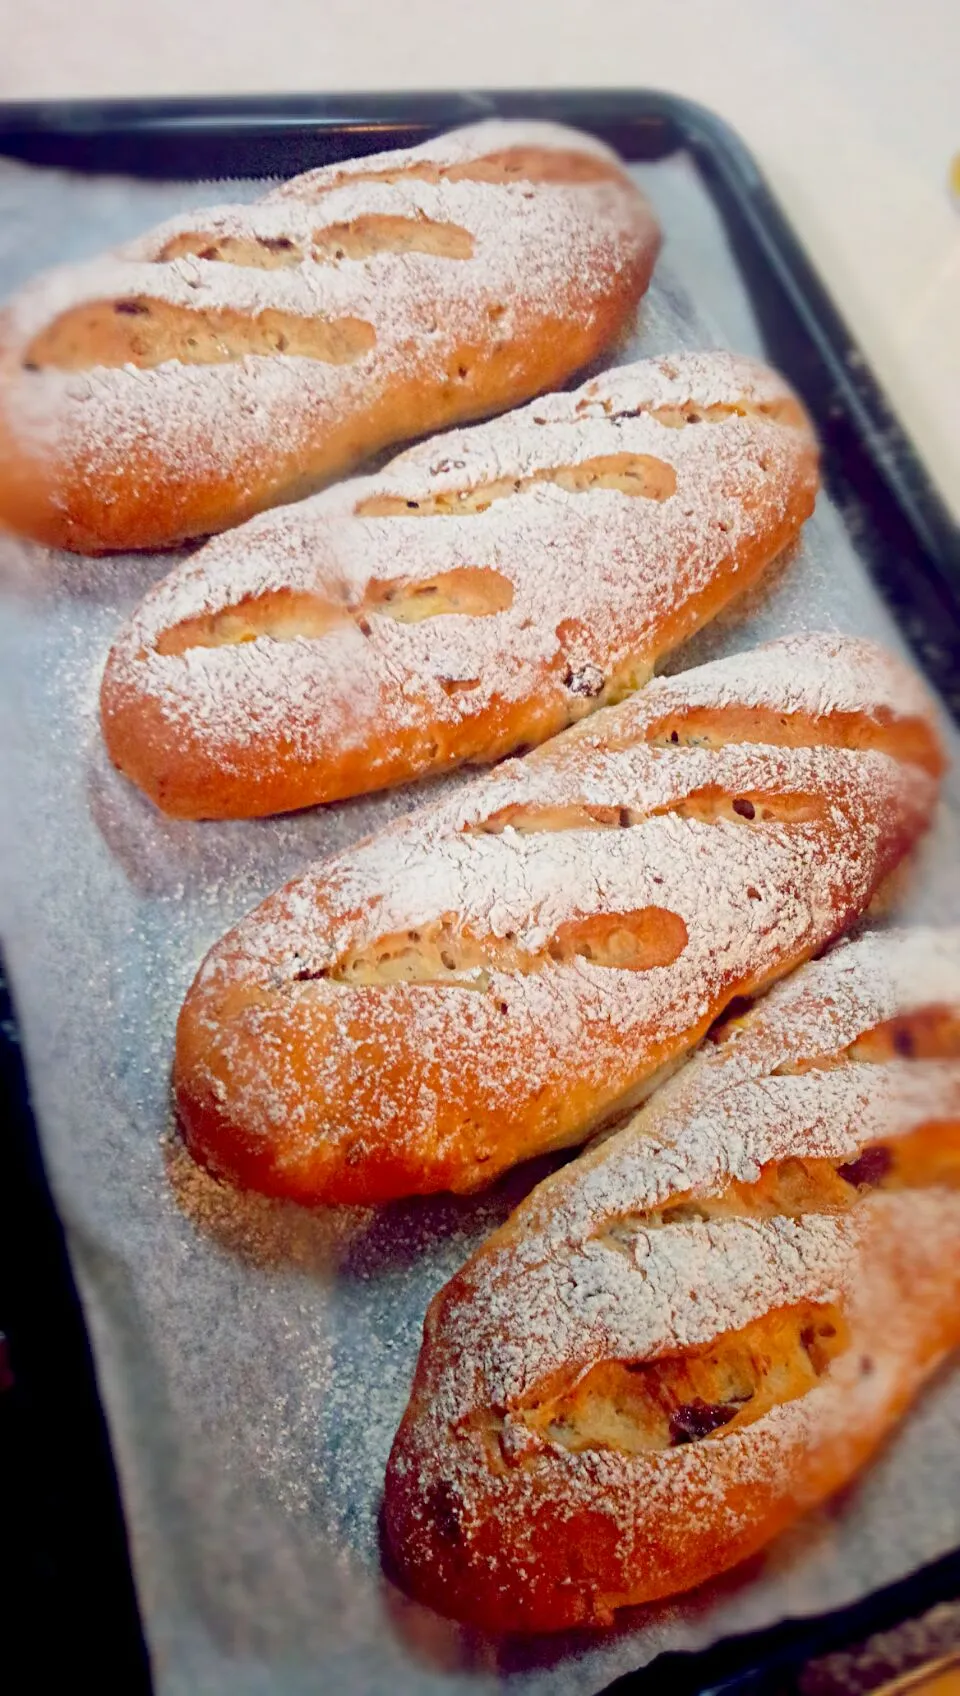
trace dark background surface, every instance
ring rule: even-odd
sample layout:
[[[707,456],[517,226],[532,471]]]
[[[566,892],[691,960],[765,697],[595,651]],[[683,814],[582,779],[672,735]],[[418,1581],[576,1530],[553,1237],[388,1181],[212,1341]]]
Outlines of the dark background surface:
[[[444,128],[497,113],[574,123],[604,138],[629,160],[662,158],[682,148],[692,156],[720,212],[775,363],[806,400],[822,438],[829,491],[847,513],[854,511],[873,574],[925,671],[960,717],[960,536],[745,149],[723,124],[689,102],[640,91],[577,92],[230,100],[0,105],[0,155],[57,167],[171,178],[288,174],[347,156],[415,143]],[[151,1688],[117,1486],[87,1338],[60,1227],[45,1179],[9,999],[0,982],[0,1332],[0,1514],[3,1549],[0,1615],[4,1622],[0,1683],[13,1691],[54,1689],[89,1668],[99,1687],[134,1696]],[[799,1662],[960,1593],[960,1552],[843,1614],[724,1643],[702,1656],[671,1655],[612,1687],[619,1691],[786,1693],[795,1690]]]
[[[137,1696],[150,1690],[146,1653],[134,1593],[118,1491],[86,1333],[63,1238],[44,1175],[8,991],[0,963],[0,1332],[0,1535],[3,1545],[0,1587],[0,1690],[37,1693],[72,1688],[82,1668],[91,1669],[95,1689]]]

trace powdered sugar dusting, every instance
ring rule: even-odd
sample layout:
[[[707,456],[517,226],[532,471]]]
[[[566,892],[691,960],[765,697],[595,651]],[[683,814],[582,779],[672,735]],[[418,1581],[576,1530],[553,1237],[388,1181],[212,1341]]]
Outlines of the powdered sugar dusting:
[[[109,687],[152,705],[191,742],[192,756],[242,776],[278,742],[294,739],[302,767],[347,748],[364,751],[366,782],[374,788],[385,751],[404,728],[453,727],[436,760],[483,756],[494,733],[489,715],[506,704],[525,702],[529,714],[516,733],[540,736],[649,670],[710,584],[734,561],[728,595],[737,592],[738,560],[782,544],[812,501],[816,465],[807,428],[766,417],[759,409],[793,401],[783,381],[755,362],[720,353],[639,362],[485,425],[449,433],[406,453],[372,477],[345,483],[294,507],[282,508],[210,543],[151,593],[113,649]],[[179,625],[279,591],[298,591],[345,613],[362,611],[378,584],[423,582],[441,573],[482,567],[510,585],[511,605],[491,616],[443,616],[411,624],[373,615],[361,636],[354,618],[343,616],[321,635],[279,642],[271,637],[174,653],[157,651],[159,638]],[[357,511],[385,497],[412,503],[490,484],[513,485],[542,471],[617,455],[640,456],[672,469],[676,492],[662,501],[600,488],[574,494],[550,481],[535,482],[478,512],[437,518],[357,517]],[[691,406],[729,408],[722,421],[677,428],[660,421],[658,413]],[[593,678],[591,703],[576,692],[584,675]]]
[[[562,337],[565,325],[591,322],[610,294],[613,277],[649,251],[657,239],[653,216],[633,186],[623,177],[570,184],[402,179],[392,183],[365,182],[355,169],[336,170],[346,181],[322,195],[322,207],[280,194],[256,203],[181,215],[108,258],[52,272],[20,293],[6,313],[7,374],[5,406],[10,430],[26,451],[61,465],[61,475],[97,479],[137,454],[147,436],[156,465],[167,466],[170,477],[230,477],[241,496],[257,486],[257,462],[281,440],[294,454],[353,412],[370,406],[406,375],[441,385],[456,378],[449,365],[458,349],[497,344],[505,357],[527,332],[531,308]],[[74,307],[132,297],[201,312],[231,312],[250,318],[269,310],[324,321],[347,317],[373,327],[375,345],[349,365],[279,353],[198,366],[171,361],[156,366],[24,371],[18,366],[35,335]],[[473,255],[456,260],[422,252],[386,252],[323,264],[308,255],[294,266],[266,270],[194,257],[158,259],[171,238],[195,231],[306,244],[318,226],[380,215],[451,223],[472,237]],[[517,146],[531,139],[528,126],[482,125],[416,150],[411,158],[480,159],[515,133]],[[546,145],[608,157],[578,134],[548,127]]]
[[[841,942],[822,959],[805,965],[768,993],[747,1019],[716,1046],[708,1044],[623,1129],[530,1198],[526,1210],[535,1234],[546,1230],[554,1241],[588,1240],[611,1216],[658,1208],[673,1194],[717,1195],[731,1182],[755,1183],[764,1164],[799,1154],[816,1159],[848,1160],[866,1143],[904,1134],[928,1120],[960,1116],[960,1064],[950,1061],[887,1061],[883,1066],[849,1060],[833,1069],[778,1075],[778,1067],[814,1056],[840,1056],[865,1033],[890,1018],[934,1005],[960,1008],[960,931],[911,930],[868,933],[853,942]]]
[[[374,324],[380,345],[390,345],[396,357],[402,340],[418,333],[449,346],[450,325],[439,322],[448,311],[457,313],[459,334],[468,342],[489,329],[489,306],[507,306],[518,293],[515,270],[525,247],[535,252],[546,305],[562,310],[562,292],[578,264],[590,263],[599,275],[636,241],[636,200],[617,183],[591,185],[593,224],[567,186],[539,185],[533,198],[525,184],[458,183],[434,185],[414,181],[332,190],[323,203],[322,220],[299,205],[267,204],[217,208],[173,219],[114,256],[49,273],[16,299],[9,310],[13,336],[24,343],[65,311],[92,301],[129,297],[160,301],[194,310],[231,310],[251,317],[268,308],[303,317],[359,316]],[[192,233],[274,240],[281,236],[305,245],[322,226],[381,216],[450,223],[467,231],[475,243],[472,257],[453,260],[422,252],[385,252],[328,263],[306,257],[298,265],[268,270],[189,255],[165,261],[159,255],[174,236]],[[509,321],[499,331],[506,340]]]
[[[687,673],[684,699],[690,706],[740,704],[750,707],[775,706],[784,711],[809,713],[815,717],[826,717],[833,713],[870,712],[876,697],[879,670],[887,671],[884,688],[895,696],[897,717],[927,717],[931,711],[931,697],[919,675],[882,653],[873,643],[825,635],[812,645],[804,633],[755,649],[747,677],[739,654]],[[664,679],[635,703],[638,715],[656,714],[670,700],[672,680]],[[801,681],[797,662],[802,659],[803,673]]]
[[[960,1293],[960,1194],[945,1188],[865,1194],[846,1213],[715,1220],[644,1227],[643,1215],[668,1199],[717,1196],[733,1177],[752,1183],[769,1160],[847,1158],[872,1138],[896,1139],[933,1117],[959,1117],[960,1062],[946,1061],[871,1066],[842,1061],[842,1050],[881,1019],[940,1002],[960,1010],[960,931],[870,935],[795,973],[716,1049],[707,1048],[622,1130],[540,1187],[438,1297],[429,1322],[414,1398],[390,1463],[395,1481],[417,1477],[417,1494],[406,1500],[401,1557],[414,1572],[422,1561],[442,1590],[451,1549],[432,1517],[441,1479],[458,1526],[455,1563],[462,1564],[477,1536],[477,1563],[496,1569],[501,1544],[504,1605],[524,1557],[535,1567],[537,1514],[546,1494],[557,1517],[596,1514],[616,1529],[624,1598],[646,1577],[660,1514],[662,1550],[705,1513],[717,1524],[716,1550],[744,1536],[772,1490],[800,1503],[820,1493],[816,1456],[830,1444],[843,1446],[848,1433],[879,1432],[940,1355],[943,1311]],[[850,1325],[850,1344],[814,1389],[714,1442],[636,1456],[610,1447],[572,1452],[523,1423],[522,1408],[559,1372],[572,1382],[601,1360],[648,1361],[722,1336],[779,1307],[805,1301],[840,1303]],[[841,1055],[840,1068],[780,1078],[772,1065],[804,1060],[812,1042],[817,1053]],[[495,1418],[506,1465],[493,1469],[470,1420]],[[571,1563],[571,1580],[590,1594],[591,1566]],[[611,1243],[610,1227],[633,1216],[632,1235]],[[860,1119],[863,1078],[868,1073],[869,1117]]]
[[[421,800],[411,788],[278,820],[197,824],[166,818],[108,767],[96,724],[97,685],[109,645],[163,559],[81,561],[31,549],[21,591],[37,599],[27,632],[22,604],[4,602],[0,678],[11,702],[4,756],[8,845],[4,934],[44,1151],[85,1306],[124,1499],[145,1629],[156,1664],[185,1689],[232,1693],[244,1678],[288,1695],[317,1683],[384,1696],[421,1696],[428,1681],[452,1693],[581,1696],[667,1649],[686,1649],[850,1601],[951,1549],[960,1535],[960,1494],[952,1485],[960,1446],[960,1379],[944,1373],[854,1491],[780,1540],[768,1559],[680,1604],[643,1609],[613,1632],[569,1635],[559,1642],[487,1646],[408,1598],[382,1571],[378,1525],[385,1461],[408,1394],[427,1303],[534,1181],[529,1165],[472,1198],[435,1197],[382,1209],[344,1245],[340,1210],[286,1208],[203,1178],[185,1155],[176,1165],[177,1206],[156,1141],[167,1121],[170,1060],[177,1009],[203,950],[275,885]],[[683,155],[639,168],[670,238],[633,343],[638,355],[721,344],[762,349],[698,172]],[[32,169],[0,163],[0,290],[18,284],[32,263],[102,247],[165,216],[178,203],[231,199],[233,187],[172,186]],[[744,618],[714,624],[699,658],[803,627],[852,630],[897,645],[897,631],[867,579],[856,528],[823,493],[795,558]],[[900,901],[938,926],[957,917],[956,785],[951,782],[930,846]],[[717,1512],[716,1465],[693,1443],[674,1455],[703,1509]],[[652,1500],[667,1522],[671,1498],[666,1469]],[[862,1402],[845,1400],[837,1416],[858,1427]],[[466,772],[441,780],[444,794],[477,781]],[[794,1420],[778,1425],[783,1460]]]
[[[555,123],[531,121],[511,121],[494,118],[460,128],[414,147],[358,156],[305,173],[278,187],[269,198],[286,198],[325,192],[329,185],[385,170],[405,170],[422,163],[443,167],[456,165],[509,148],[545,148],[563,151],[575,146],[575,150],[610,164],[618,164],[617,155],[596,138]]]
[[[822,946],[865,907],[878,881],[922,826],[936,790],[927,773],[875,750],[733,744],[707,749],[636,744],[615,752],[574,731],[540,755],[508,764],[451,800],[412,816],[307,874],[264,904],[208,956],[188,1007],[203,1040],[191,1074],[181,1080],[181,1106],[213,1090],[243,1146],[258,1148],[282,1185],[321,1195],[331,1174],[389,1166],[406,1189],[472,1186],[536,1149],[578,1140],[660,1064],[682,1051],[729,996],[781,972],[789,962]],[[650,907],[682,921],[687,941],[672,964],[635,971],[557,955],[554,943],[568,927]],[[472,956],[443,981],[355,986],[335,980],[342,959],[404,933],[413,954],[437,927],[449,926],[453,947],[480,947],[480,979]],[[813,660],[824,638],[792,642],[789,664],[760,663],[769,705],[822,706],[822,670]],[[768,797],[774,816],[767,823],[684,815],[684,802],[704,792]],[[728,699],[731,667],[723,662],[657,686],[673,702],[698,699]],[[890,720],[913,695],[898,666],[878,654],[870,712]],[[776,817],[777,797],[819,796],[820,808],[798,820]],[[622,815],[629,828],[583,829],[590,808]],[[600,716],[608,741],[636,709],[629,703]],[[546,809],[544,829],[512,828],[518,807],[533,821]],[[853,652],[865,688],[870,647],[856,643]],[[551,828],[551,811],[573,808],[570,827]],[[842,672],[845,643],[827,639]],[[739,672],[749,678],[752,655],[742,655]]]

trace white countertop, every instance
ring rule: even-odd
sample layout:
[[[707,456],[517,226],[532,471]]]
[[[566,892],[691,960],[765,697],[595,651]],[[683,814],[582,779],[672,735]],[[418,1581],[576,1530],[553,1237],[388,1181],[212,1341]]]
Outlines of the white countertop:
[[[640,0],[435,0],[153,0],[141,10],[121,0],[0,0],[0,99],[473,87],[660,86],[697,99],[726,118],[748,142],[951,506],[960,519],[960,209],[947,188],[951,157],[960,150],[960,0]]]

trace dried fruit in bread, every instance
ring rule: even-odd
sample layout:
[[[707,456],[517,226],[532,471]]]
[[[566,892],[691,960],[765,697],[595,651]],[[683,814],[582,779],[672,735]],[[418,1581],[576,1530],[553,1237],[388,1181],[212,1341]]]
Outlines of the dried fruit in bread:
[[[425,442],[375,474],[261,518],[210,543],[151,593],[119,637],[108,660],[101,693],[102,723],[111,758],[166,812],[194,817],[260,815],[343,798],[467,761],[488,761],[541,740],[648,679],[656,662],[751,585],[812,512],[817,482],[816,446],[802,407],[779,376],[749,359],[711,352],[644,361],[608,372],[573,393],[551,395],[496,421]]]
[[[187,997],[178,1024],[174,1085],[188,1144],[199,1159],[239,1184],[308,1202],[378,1202],[409,1193],[474,1189],[527,1156],[584,1141],[598,1125],[632,1105],[697,1042],[722,1009],[821,949],[854,921],[925,826],[936,798],[941,757],[926,693],[911,670],[871,644],[844,636],[793,637],[654,683],[622,705],[599,712],[535,752],[317,866],[263,903],[210,952]]]
[[[686,1589],[744,1559],[809,1506],[846,1483],[876,1448],[948,1348],[960,1343],[960,932],[872,933],[801,969],[745,1018],[733,1022],[619,1132],[542,1184],[431,1303],[413,1392],[388,1464],[385,1511],[388,1540],[404,1583],[431,1606],[491,1631],[541,1631],[610,1623],[616,1609]]]
[[[278,502],[296,500],[388,444],[511,406],[559,383],[599,354],[624,328],[648,284],[660,239],[654,215],[614,154],[590,137],[553,125],[493,122],[469,127],[410,150],[351,160],[298,176],[252,204],[214,207],[178,216],[111,256],[51,273],[20,292],[0,320],[0,523],[45,542],[84,552],[162,545],[224,529]]]

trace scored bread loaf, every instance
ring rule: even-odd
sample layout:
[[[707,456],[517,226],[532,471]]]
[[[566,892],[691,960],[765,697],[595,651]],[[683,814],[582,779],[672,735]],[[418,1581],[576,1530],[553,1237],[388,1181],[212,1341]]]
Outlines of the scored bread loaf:
[[[351,160],[300,175],[251,204],[219,206],[177,216],[107,258],[55,271],[20,292],[0,322],[0,522],[42,541],[84,552],[158,546],[226,528],[273,504],[296,499],[390,443],[519,403],[588,364],[621,333],[647,286],[661,238],[652,211],[613,153],[593,139],[561,126],[493,121],[460,130],[412,149]]]
[[[655,1076],[693,1046],[732,998],[753,991],[821,948],[853,922],[925,825],[935,800],[941,757],[925,692],[911,671],[869,643],[841,636],[792,637],[655,683],[627,702],[596,714],[537,751],[315,867],[262,904],[209,952],[180,1011],[175,1060],[175,1091],[188,1145],[202,1162],[242,1185],[307,1202],[378,1202],[409,1193],[475,1189],[528,1155],[577,1143],[651,1089]]]
[[[541,1184],[431,1303],[411,1397],[389,1460],[385,1504],[387,1542],[405,1585],[434,1608],[492,1631],[540,1631],[609,1623],[616,1609],[690,1587],[746,1558],[801,1512],[842,1485],[870,1455],[947,1349],[960,1343],[960,932],[872,933],[801,969],[744,1018],[733,1020],[621,1130]]]
[[[656,662],[751,584],[812,512],[817,482],[816,447],[803,409],[779,376],[750,360],[712,352],[649,360],[608,372],[574,393],[549,395],[517,413],[421,444],[377,473],[263,517],[209,544],[151,593],[118,639],[108,660],[101,695],[103,729],[112,760],[167,812],[194,817],[265,814],[338,799],[469,760],[488,761],[547,737],[648,679]]]

